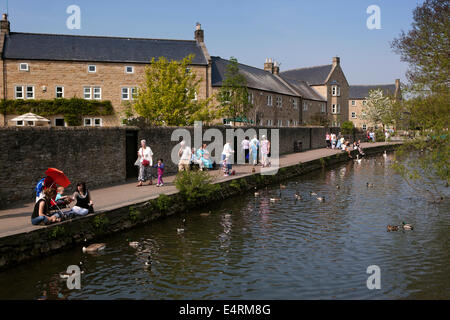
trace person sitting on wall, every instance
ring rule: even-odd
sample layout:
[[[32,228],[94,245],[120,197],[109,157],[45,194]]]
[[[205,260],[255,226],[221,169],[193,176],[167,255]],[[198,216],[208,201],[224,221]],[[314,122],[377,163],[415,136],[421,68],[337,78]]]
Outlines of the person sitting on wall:
[[[89,213],[94,213],[93,202],[90,196],[90,193],[86,186],[85,182],[78,182],[77,185],[77,191],[75,191],[71,199],[76,202],[74,207],[69,211],[64,213],[69,217],[76,216],[83,216]]]
[[[210,155],[208,150],[206,148],[206,144],[203,144],[202,147],[197,150],[197,158],[202,161],[203,167],[203,168],[212,169],[213,167],[213,165],[210,159]]]
[[[197,157],[196,153],[196,149],[194,148],[192,148],[190,162],[190,170],[197,169],[203,170],[203,162]]]
[[[43,191],[43,195],[35,204],[33,212],[31,216],[31,223],[34,225],[40,225],[49,224],[61,221],[58,214],[50,215],[50,203],[56,195],[56,190],[53,188],[48,188]]]

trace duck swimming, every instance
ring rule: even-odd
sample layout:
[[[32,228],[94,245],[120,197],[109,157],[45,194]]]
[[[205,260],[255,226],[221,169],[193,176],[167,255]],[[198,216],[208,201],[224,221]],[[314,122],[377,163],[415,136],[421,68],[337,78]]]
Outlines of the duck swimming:
[[[184,232],[185,230],[186,220],[184,217],[182,221],[182,226],[181,228],[177,228],[177,233],[180,234]]]
[[[297,192],[296,191],[295,195],[294,195],[296,200],[302,200],[302,199],[301,195]]]
[[[94,253],[105,249],[106,245],[105,243],[96,243],[92,244],[87,247],[83,247],[82,250],[83,253]]]
[[[137,248],[139,246],[139,242],[135,241],[131,241],[133,242],[129,242],[129,246],[135,248]]]
[[[279,198],[273,197],[275,198],[270,198],[270,202],[276,202],[281,200],[281,198]]]
[[[368,182],[366,184],[367,188],[371,188],[374,187],[374,184],[372,184]]]
[[[209,213],[202,213],[199,215],[205,217],[210,215],[211,213],[211,211],[207,212]]]
[[[310,191],[310,196],[316,196],[317,194],[317,193]]]
[[[402,222],[402,226],[404,230],[413,230],[413,226],[411,224],[407,224],[404,222]]]
[[[325,197],[317,197],[317,200],[320,202],[324,202],[325,201]]]
[[[387,156],[386,149],[383,154],[383,157],[386,158],[387,158]]]
[[[389,232],[394,231],[398,231],[399,229],[399,227],[397,226],[392,225],[388,225],[387,227],[387,231]]]

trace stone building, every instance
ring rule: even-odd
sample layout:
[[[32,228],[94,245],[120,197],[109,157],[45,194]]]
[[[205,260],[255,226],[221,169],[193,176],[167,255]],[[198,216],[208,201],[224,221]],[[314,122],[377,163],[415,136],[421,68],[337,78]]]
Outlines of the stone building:
[[[348,121],[352,121],[355,127],[362,130],[373,129],[377,129],[381,124],[368,123],[368,121],[363,118],[364,106],[366,105],[370,90],[374,90],[381,89],[384,95],[389,96],[395,99],[401,99],[400,79],[396,79],[394,84],[372,85],[351,85],[349,91],[348,115],[349,115]]]
[[[288,70],[280,73],[281,76],[286,79],[306,82],[309,86],[317,92],[327,104],[325,112],[330,126],[338,127],[345,121],[348,119],[348,98],[349,84],[340,65],[340,58],[335,56],[332,60],[332,64],[327,65],[303,68]]]
[[[163,56],[170,60],[180,60],[190,54],[195,54],[190,69],[202,79],[197,97],[206,99],[210,94],[210,58],[203,40],[205,34],[198,23],[195,32],[195,40],[177,40],[65,35],[10,32],[10,24],[5,13],[0,23],[1,31],[0,39],[1,75],[0,99],[47,99],[76,97],[91,100],[110,100],[115,111],[115,115],[100,117],[85,117],[82,122],[86,126],[103,126],[120,125],[125,104],[133,98],[133,94],[144,73],[144,69],[151,59]],[[63,115],[48,116],[53,126],[65,126]],[[18,115],[2,114],[0,118],[0,125],[12,125],[9,120]]]

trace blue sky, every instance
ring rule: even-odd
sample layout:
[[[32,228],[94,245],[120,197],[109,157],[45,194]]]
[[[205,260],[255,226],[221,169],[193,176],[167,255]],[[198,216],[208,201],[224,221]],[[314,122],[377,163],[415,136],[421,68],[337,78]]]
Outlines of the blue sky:
[[[205,31],[205,42],[211,55],[227,58],[234,56],[242,63],[262,68],[265,58],[272,57],[281,63],[281,71],[300,67],[329,64],[333,56],[337,55],[341,57],[341,64],[350,84],[373,84],[392,83],[396,77],[404,80],[407,67],[391,49],[389,44],[402,30],[409,31],[412,21],[412,11],[423,0],[280,0],[276,1],[256,0],[237,0],[218,1],[212,0],[178,1],[130,0],[126,1],[86,0],[9,0],[9,14],[12,31],[23,32],[73,34],[179,39],[193,39],[195,24],[198,20]],[[69,30],[66,26],[67,15],[66,8],[73,3],[81,8],[81,30]],[[366,26],[366,21],[369,16],[365,11],[369,5],[378,5],[381,10],[381,30],[369,30]],[[0,9],[6,13],[6,0],[0,0]]]

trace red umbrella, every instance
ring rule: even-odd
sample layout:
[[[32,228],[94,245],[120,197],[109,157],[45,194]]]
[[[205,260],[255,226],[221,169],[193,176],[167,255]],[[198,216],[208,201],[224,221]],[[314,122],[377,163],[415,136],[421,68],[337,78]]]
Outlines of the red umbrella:
[[[67,187],[70,185],[70,182],[66,175],[60,170],[59,170],[55,168],[48,168],[46,172],[45,170],[45,174],[53,179],[54,183],[55,183],[62,186],[66,188]]]

